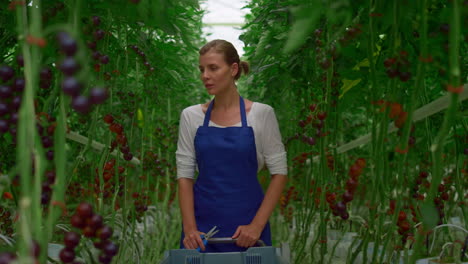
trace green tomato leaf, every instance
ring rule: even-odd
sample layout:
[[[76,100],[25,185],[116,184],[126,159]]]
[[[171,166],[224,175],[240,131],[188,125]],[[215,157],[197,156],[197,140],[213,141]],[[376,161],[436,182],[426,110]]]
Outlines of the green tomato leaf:
[[[284,53],[289,53],[295,50],[305,43],[306,40],[312,32],[315,24],[318,19],[320,15],[321,5],[321,1],[316,1],[307,5],[293,8],[291,10],[296,20],[293,25],[289,33],[288,39],[283,50]]]
[[[361,82],[361,79],[352,80],[344,79],[341,81],[343,82],[343,86],[341,88],[341,92],[339,98],[341,99],[345,93],[351,89],[351,88],[355,86]]]

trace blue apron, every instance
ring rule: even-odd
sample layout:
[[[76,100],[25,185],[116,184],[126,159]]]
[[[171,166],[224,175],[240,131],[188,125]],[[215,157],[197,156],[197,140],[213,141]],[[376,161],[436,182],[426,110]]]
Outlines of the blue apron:
[[[242,127],[208,127],[214,100],[210,104],[205,115],[204,124],[198,128],[194,141],[199,174],[194,187],[194,207],[196,223],[199,231],[207,232],[214,226],[218,226],[219,232],[213,237],[231,237],[235,232],[238,226],[250,224],[261,204],[264,196],[262,188],[257,178],[257,170],[258,166],[254,133],[252,127],[247,126],[244,98],[240,97],[240,108]],[[205,252],[221,252],[244,251],[247,249],[239,247],[234,244],[208,244]],[[267,223],[260,237],[267,245],[271,245],[270,223]],[[183,248],[182,240],[184,235],[183,232],[180,244]]]

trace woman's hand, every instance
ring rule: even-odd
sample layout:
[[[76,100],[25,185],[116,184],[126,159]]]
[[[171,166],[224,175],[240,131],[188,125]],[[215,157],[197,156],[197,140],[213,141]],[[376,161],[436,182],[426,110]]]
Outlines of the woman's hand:
[[[191,231],[185,232],[183,242],[184,247],[187,249],[197,249],[199,246],[203,252],[205,249],[205,247],[202,240],[200,235],[205,234],[205,233],[195,230]]]
[[[237,246],[246,248],[249,247],[254,246],[259,239],[262,231],[262,228],[260,228],[254,225],[250,224],[248,225],[242,225],[238,227],[232,238],[235,239],[237,238]]]

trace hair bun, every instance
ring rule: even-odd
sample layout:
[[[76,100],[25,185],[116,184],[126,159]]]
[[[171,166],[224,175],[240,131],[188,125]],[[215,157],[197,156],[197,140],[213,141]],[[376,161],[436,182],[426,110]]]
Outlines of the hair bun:
[[[241,70],[243,74],[248,74],[250,71],[250,67],[248,62],[244,61],[240,61],[240,70]]]

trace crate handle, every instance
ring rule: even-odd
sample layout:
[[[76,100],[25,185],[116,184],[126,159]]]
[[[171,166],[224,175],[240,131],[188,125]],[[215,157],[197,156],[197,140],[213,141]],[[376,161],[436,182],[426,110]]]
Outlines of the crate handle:
[[[230,237],[223,237],[219,238],[211,238],[207,240],[208,242],[208,244],[225,244],[236,243],[237,239],[234,239]],[[257,239],[256,245],[259,246],[263,247],[267,245],[263,242],[264,241],[259,239],[258,241]]]

